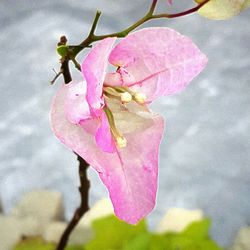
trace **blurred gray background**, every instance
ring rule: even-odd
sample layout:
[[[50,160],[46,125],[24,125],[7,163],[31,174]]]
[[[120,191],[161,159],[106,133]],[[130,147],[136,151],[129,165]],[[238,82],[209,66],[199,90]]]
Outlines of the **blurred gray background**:
[[[250,138],[249,134],[250,126],[250,10],[231,20],[218,22],[205,19],[196,14],[187,17],[170,20],[152,21],[143,26],[169,26],[190,37],[209,58],[209,64],[203,73],[193,81],[185,91],[178,95],[162,98],[152,105],[152,109],[163,114],[166,120],[165,136],[161,146],[159,188],[156,210],[149,216],[150,226],[155,226],[168,207],[200,208],[213,219],[212,232],[213,238],[225,246],[231,243],[239,227],[250,224],[250,173],[249,162]],[[76,156],[58,142],[50,130],[49,113],[51,98],[63,80],[61,79],[53,86],[48,85],[54,75],[52,68],[58,69],[58,57],[55,50],[56,43],[61,35],[66,35],[71,44],[80,42],[87,34],[96,10],[100,9],[103,13],[98,29],[98,34],[118,31],[133,23],[144,14],[150,2],[149,0],[91,0],[43,0],[0,0],[0,115],[0,198],[7,214],[24,192],[35,189],[50,189],[62,192],[66,208],[66,217],[69,219],[79,201],[77,189],[78,183]],[[107,194],[96,173],[90,169],[91,189],[91,204]],[[193,5],[191,1],[176,0],[173,7],[168,7],[165,0],[159,0],[159,12],[167,9],[172,12],[183,10]],[[76,79],[80,78],[80,74],[74,70]],[[84,52],[79,58],[83,58]]]

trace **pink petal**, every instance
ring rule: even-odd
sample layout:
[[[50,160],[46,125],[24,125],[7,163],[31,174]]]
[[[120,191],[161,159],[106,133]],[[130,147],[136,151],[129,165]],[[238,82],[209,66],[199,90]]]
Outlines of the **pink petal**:
[[[173,1],[171,0],[167,0],[168,4],[171,5],[173,4]]]
[[[158,153],[160,141],[162,137],[164,124],[162,117],[156,115],[153,119],[153,125],[146,129],[136,133],[127,134],[126,137],[128,142],[127,147],[117,150],[117,158],[107,167],[105,172],[100,173],[100,176],[109,191],[110,197],[114,206],[115,214],[121,219],[131,224],[135,224],[151,212],[155,205],[155,203],[158,179]]]
[[[120,83],[122,82],[121,75],[120,73],[116,72],[114,73],[107,73],[105,77],[104,84],[106,86],[116,86]]]
[[[107,67],[108,65],[108,58],[116,38],[106,38],[98,43],[89,53],[86,58],[83,62],[81,68],[82,72],[87,83],[87,100],[90,107],[91,113],[96,116],[100,116],[100,109],[104,106],[104,101],[102,96],[103,92],[103,85]]]
[[[172,94],[180,91],[196,76],[200,73],[207,63],[207,58],[188,37],[183,36],[174,30],[167,28],[146,28],[130,34],[119,43],[113,50],[110,55],[109,60],[111,64],[120,66],[125,70],[120,72],[122,81],[116,84],[131,86],[135,91],[139,91],[146,94],[149,102],[160,96]],[[125,71],[129,74],[129,78],[123,76]],[[132,81],[128,79],[135,79]]]
[[[95,134],[97,129],[99,125],[99,121],[97,119],[93,119],[85,120],[81,125],[79,124],[77,125],[72,123],[67,119],[66,114],[64,109],[65,103],[66,98],[68,94],[68,89],[63,86],[59,90],[53,100],[51,110],[50,118],[53,132],[62,143],[75,152],[83,157],[87,155],[91,158],[92,156],[92,161],[96,165],[95,161],[98,157],[98,152],[95,156],[95,153],[99,151],[102,152],[97,146],[95,140]],[[102,171],[102,168],[98,169],[96,166],[97,171]]]
[[[124,85],[124,83],[131,82],[135,82],[136,79],[125,69],[125,68],[121,67],[120,68],[119,67],[115,73],[107,73],[105,77],[104,84],[107,86],[117,86]]]
[[[63,87],[59,90],[53,101],[51,113],[51,117],[52,129],[61,142],[85,159],[91,166],[95,168],[98,172],[102,180],[107,187],[113,204],[116,215],[129,223],[135,224],[152,210],[155,204],[155,200],[157,187],[158,165],[158,154],[159,146],[163,131],[163,119],[158,115],[151,115],[152,125],[134,133],[125,134],[128,142],[127,147],[120,149],[115,153],[107,153],[98,147],[95,140],[95,132],[98,126],[97,119],[84,121],[81,125],[75,125],[69,122],[65,116],[64,107],[68,89]]]
[[[97,129],[96,136],[95,135],[97,145],[101,148],[104,152],[113,153],[116,151],[116,148],[114,140],[110,131],[110,127],[106,116],[105,112],[102,112],[101,116],[101,120],[100,127]]]
[[[61,87],[66,89],[67,94],[65,98],[65,107],[64,105],[65,110],[65,114],[68,120],[74,124],[78,124],[82,121],[90,118],[91,117],[88,104],[86,100],[86,82],[81,82],[77,83],[70,83],[66,85],[67,84],[65,84]]]

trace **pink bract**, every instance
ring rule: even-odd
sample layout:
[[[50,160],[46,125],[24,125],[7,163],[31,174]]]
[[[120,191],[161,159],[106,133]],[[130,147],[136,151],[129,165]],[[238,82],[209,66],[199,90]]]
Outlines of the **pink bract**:
[[[157,188],[159,147],[164,128],[163,117],[148,110],[146,104],[139,104],[135,101],[124,103],[104,93],[105,88],[110,87],[115,90],[115,86],[128,88],[131,93],[141,93],[147,96],[146,102],[150,103],[158,97],[164,95],[173,94],[181,90],[205,67],[207,59],[189,38],[181,35],[175,31],[167,28],[147,28],[130,34],[122,40],[113,48],[116,38],[108,38],[101,41],[92,48],[82,64],[83,82],[64,85],[59,89],[52,103],[51,117],[52,129],[61,142],[85,159],[98,173],[101,179],[107,188],[114,207],[115,214],[121,219],[131,224],[135,224],[150,212],[154,208]],[[116,129],[126,138],[127,143],[126,147],[118,147],[114,139],[113,122],[113,118]],[[117,67],[116,72],[108,72],[109,63]],[[107,112],[107,107],[111,114],[112,120]]]
[[[148,98],[149,103],[160,96],[172,94],[176,93],[183,89],[194,77],[198,75],[205,66],[207,62],[207,58],[188,37],[184,36],[173,30],[168,28],[148,28],[130,34],[117,45],[112,51],[109,58],[110,63],[114,65],[118,65],[124,68],[122,72],[116,73],[121,75],[121,81],[116,85],[124,85],[132,87],[132,89],[146,94]]]

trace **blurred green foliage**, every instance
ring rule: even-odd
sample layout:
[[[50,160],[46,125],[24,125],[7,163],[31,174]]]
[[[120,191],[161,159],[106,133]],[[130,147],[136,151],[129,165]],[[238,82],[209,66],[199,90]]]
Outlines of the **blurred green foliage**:
[[[206,219],[194,223],[189,226],[181,233],[170,233],[158,234],[149,232],[144,221],[135,226],[129,225],[117,219],[113,216],[112,216],[93,222],[93,228],[96,234],[95,238],[85,246],[86,250],[161,250],[222,250],[209,236],[210,220]]]
[[[51,243],[47,243],[42,239],[39,237],[35,237],[33,238],[28,238],[18,243],[14,249],[15,250],[55,250],[55,245]],[[83,246],[69,246],[65,248],[67,249],[65,250],[85,250]]]
[[[222,250],[209,236],[210,220],[208,219],[193,223],[180,233],[166,233],[160,234],[149,232],[146,225],[145,221],[142,221],[138,224],[134,226],[119,220],[114,216],[111,216],[93,221],[93,229],[96,237],[84,246],[70,246],[65,249],[70,250]],[[49,243],[45,243],[41,238],[34,238],[21,241],[15,248],[14,250],[54,250],[55,246]]]
[[[140,223],[135,226],[130,225],[118,219],[114,216],[110,216],[108,217],[94,221],[92,225],[96,235],[95,239],[85,246],[86,250],[94,250],[98,249],[99,250],[118,249],[122,249],[132,240],[144,234],[147,234],[147,229],[145,221],[141,221]]]

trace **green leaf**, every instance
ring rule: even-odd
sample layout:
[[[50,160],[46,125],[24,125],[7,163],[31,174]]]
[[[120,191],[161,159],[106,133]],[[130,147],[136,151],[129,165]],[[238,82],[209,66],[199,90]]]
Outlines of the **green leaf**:
[[[215,242],[210,239],[209,235],[210,219],[205,219],[201,221],[195,222],[190,225],[181,233],[171,233],[157,234],[148,232],[146,228],[145,222],[140,222],[137,226],[133,226],[119,220],[114,215],[94,221],[93,227],[97,237],[85,246],[85,250],[157,250],[222,250]]]
[[[19,242],[14,248],[13,250],[55,250],[55,245],[51,243],[47,243],[42,239],[40,237],[36,237],[34,238],[28,238]],[[70,246],[66,247],[66,250],[84,250],[84,247],[80,246]]]
[[[167,233],[159,235],[156,234],[151,237],[149,250],[162,250],[160,249],[169,250],[177,250],[175,249],[182,250],[222,250],[215,242],[211,240],[209,236],[210,220],[205,218],[204,220],[190,224],[183,232],[179,233]]]
[[[167,234],[153,234],[151,237],[150,241],[150,245],[149,250],[162,250],[160,249],[168,250],[172,250],[171,243],[173,237],[175,237],[175,234],[171,234],[169,233]]]
[[[185,230],[180,233],[170,233],[158,234],[149,232],[144,221],[135,226],[126,223],[119,220],[114,216],[110,216],[105,218],[99,219],[93,222],[93,228],[96,234],[96,237],[84,247],[82,246],[68,246],[65,250],[223,250],[209,237],[210,219],[205,219],[201,221],[195,222],[188,226]],[[20,242],[13,250],[55,250],[55,245],[50,243],[46,243],[40,238],[30,238]]]
[[[244,5],[243,3],[242,10],[243,10],[250,7],[250,0],[245,0]]]
[[[110,250],[123,249],[128,243],[130,241],[140,234],[147,233],[146,225],[144,221],[142,221],[138,224],[134,226],[135,225],[130,225],[124,222],[119,220],[114,216],[110,216],[105,218],[100,219],[93,222],[93,228],[95,232],[96,237],[85,246],[86,250]]]
[[[209,232],[209,230],[211,223],[210,219],[207,218],[201,221],[198,221],[194,222],[187,227],[181,234],[182,236],[193,239],[199,240],[208,238]]]
[[[57,47],[57,53],[61,56],[63,57],[66,56],[66,55],[68,51],[68,46],[64,45],[61,45]]]
[[[151,239],[151,235],[148,233],[142,233],[138,235],[135,238],[128,242],[127,243],[122,249],[123,250],[149,250],[150,241]]]
[[[175,249],[182,250],[222,250],[214,241],[207,239],[200,240],[196,240],[186,237],[182,236],[178,236],[174,238],[173,238],[171,242],[171,244],[169,250],[177,250]]]
[[[209,232],[210,227],[211,223],[210,219],[207,218],[201,221],[194,222],[187,227],[184,231],[179,234],[176,234],[172,239],[172,249],[189,250],[221,250],[221,249],[215,242],[210,239]]]
[[[221,247],[217,245],[217,243],[211,240],[207,240],[208,241],[204,241],[202,244],[202,248],[200,249],[205,250],[223,250]]]
[[[41,238],[29,238],[24,240],[23,240],[18,243],[14,249],[15,250],[53,250],[54,246],[54,245],[49,243],[45,243]]]

